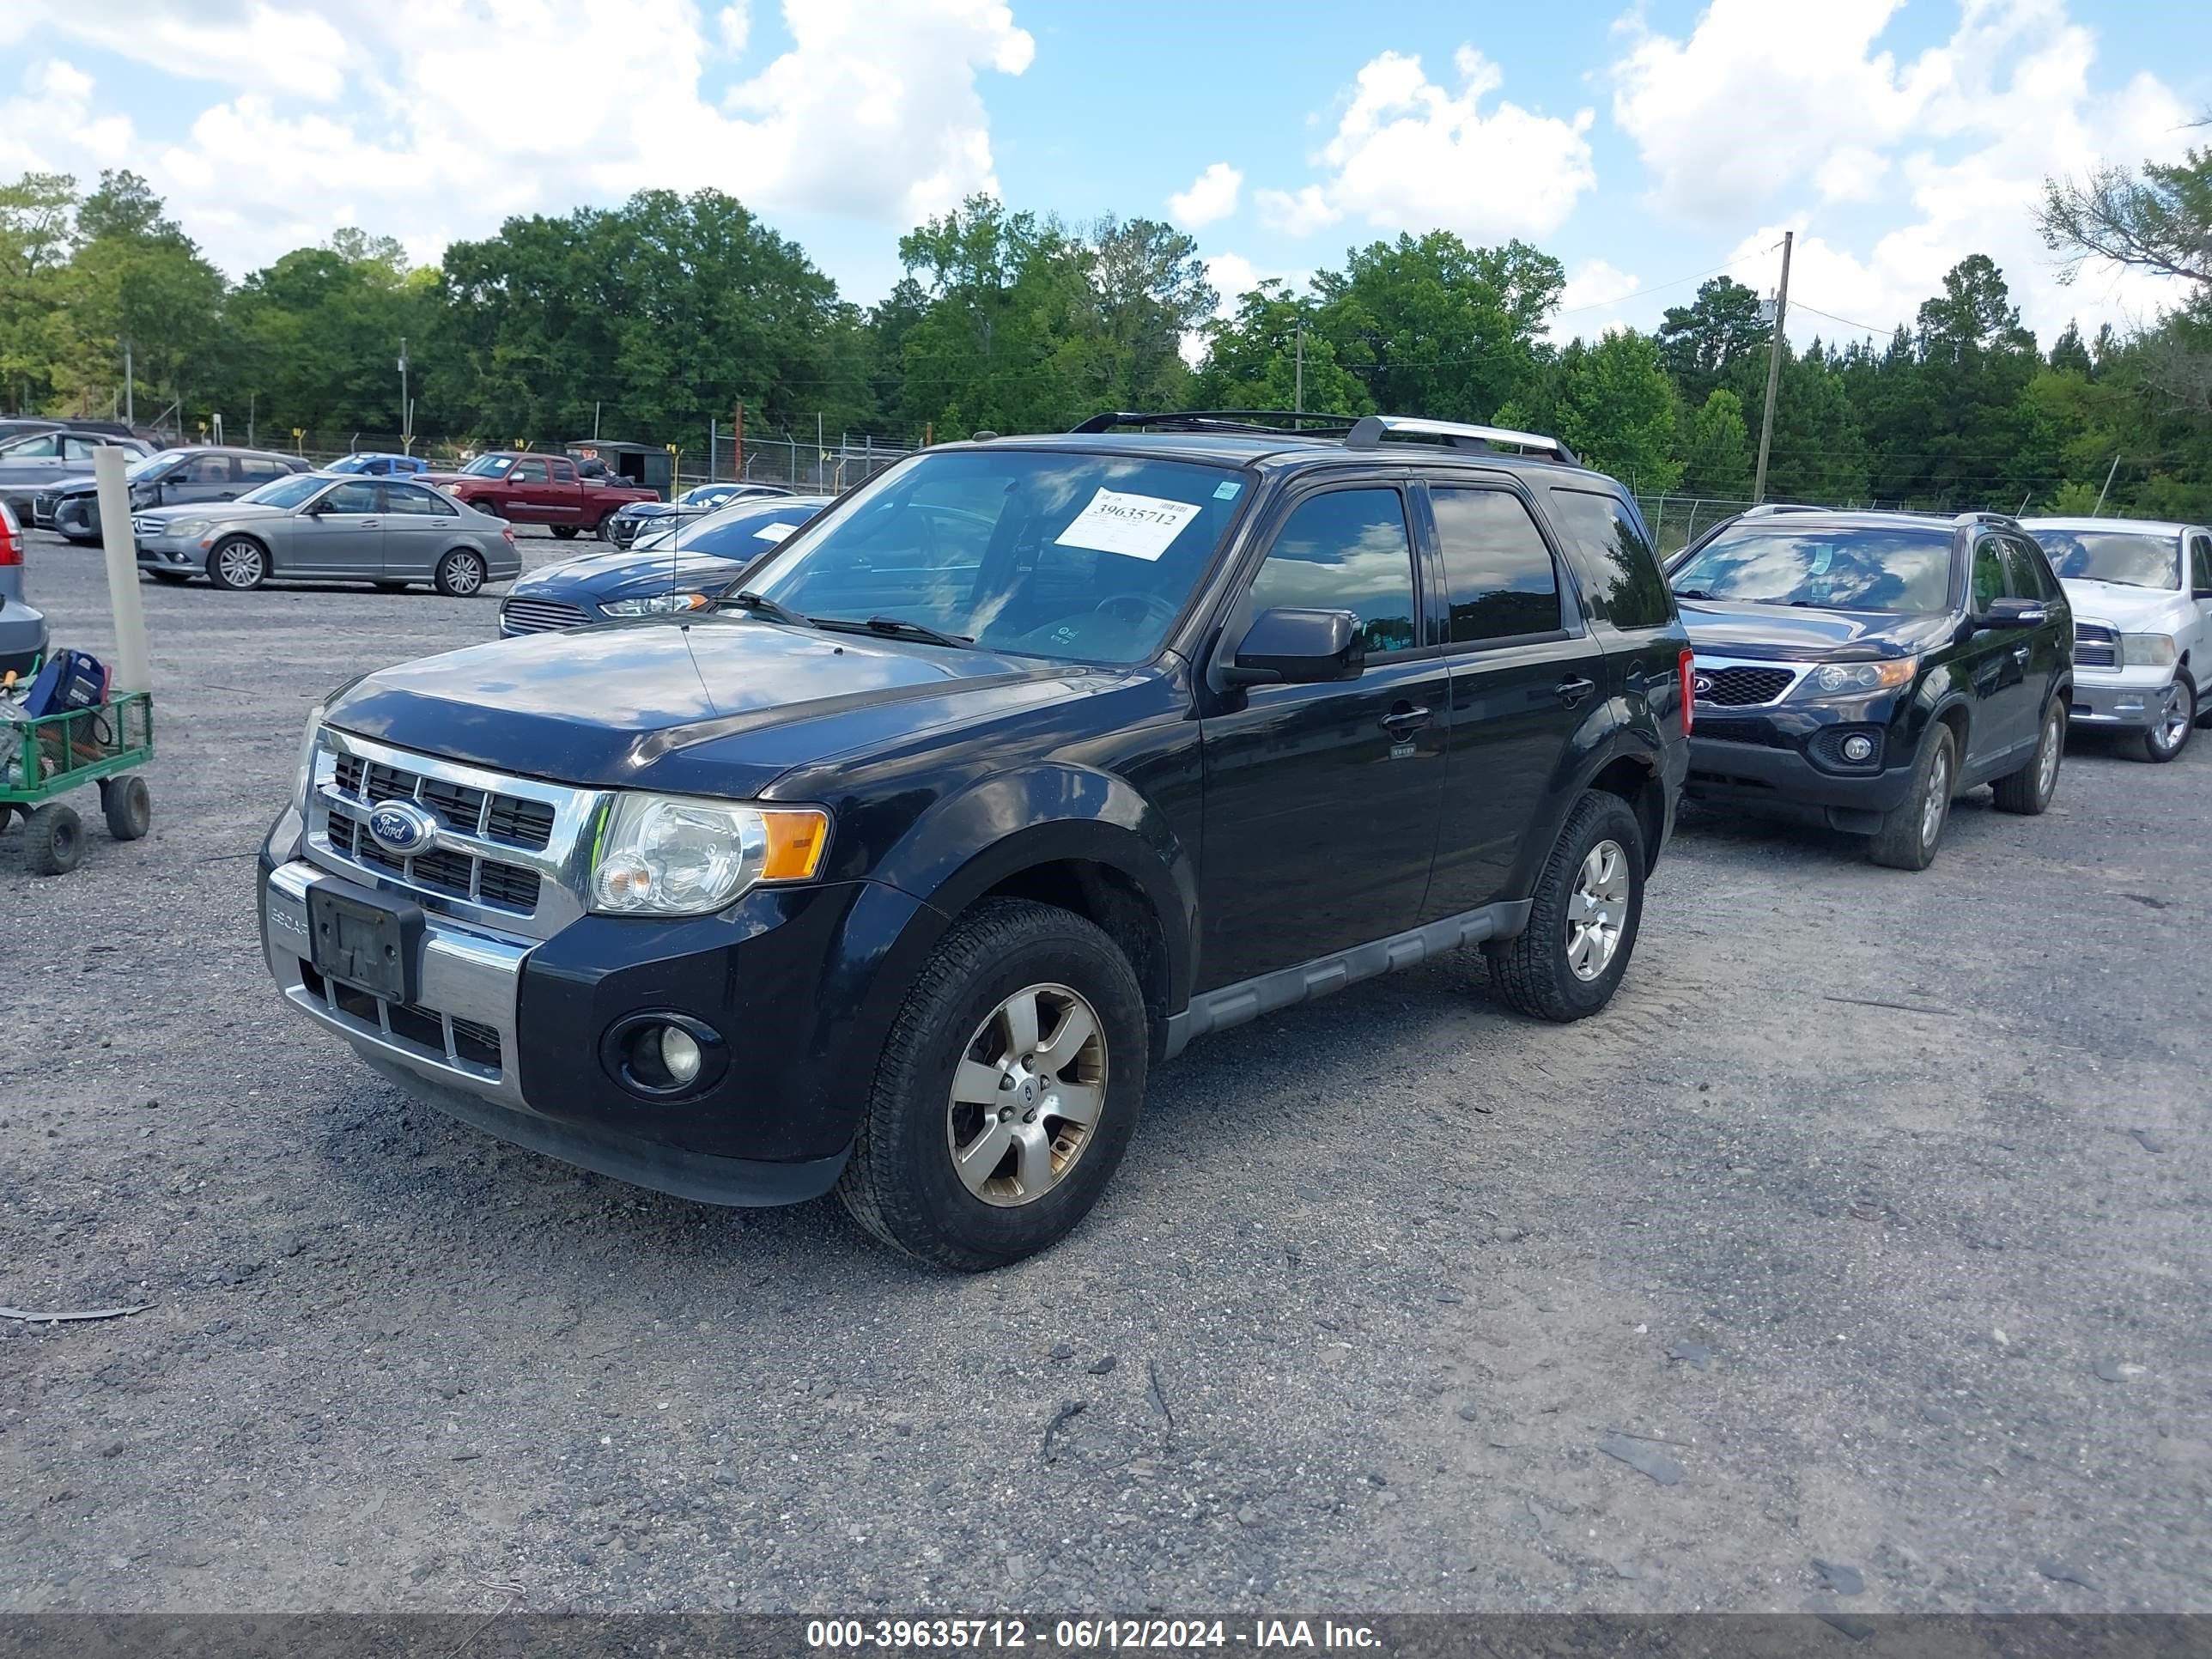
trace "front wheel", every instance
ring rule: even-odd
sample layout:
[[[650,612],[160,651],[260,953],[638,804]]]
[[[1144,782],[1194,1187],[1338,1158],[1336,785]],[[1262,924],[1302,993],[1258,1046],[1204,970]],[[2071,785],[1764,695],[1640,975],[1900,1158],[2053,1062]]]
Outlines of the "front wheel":
[[[150,826],[150,794],[143,779],[133,774],[100,781],[100,792],[105,819],[112,837],[121,842],[143,838]]]
[[[1128,961],[1103,930],[1069,911],[1024,900],[993,899],[957,921],[920,973],[885,1043],[838,1194],[864,1229],[901,1250],[944,1267],[975,1272],[1015,1261],[1058,1242],[1091,1209],[1119,1164],[1133,1130],[1146,1087],[1150,1034],[1141,992]]]
[[[2054,795],[2063,749],[2067,714],[2065,707],[2054,700],[2044,712],[2037,744],[2027,763],[2016,771],[1993,782],[1994,804],[2000,811],[2027,816],[2040,815],[2049,805]]]
[[[1956,775],[1956,746],[1950,727],[1938,724],[1924,743],[1904,801],[1887,813],[1869,847],[1869,858],[1879,866],[1913,871],[1925,870],[1933,860],[1948,817]]]
[[[1627,967],[1640,927],[1645,863],[1640,822],[1628,804],[1617,795],[1592,790],[1583,794],[1571,812],[1538,881],[1528,925],[1517,937],[1485,945],[1493,984],[1509,1006],[1532,1017],[1560,1022],[1577,1020],[1601,1011],[1611,1000]]]
[[[261,586],[267,575],[267,556],[259,544],[247,538],[237,535],[221,542],[210,554],[207,567],[209,577],[217,586],[234,592],[248,591]]]
[[[2142,735],[2143,757],[2154,763],[2167,763],[2179,757],[2189,743],[2198,717],[2196,688],[2185,676],[2179,675],[2162,693],[2154,722]]]
[[[550,527],[554,537],[565,540],[574,538],[580,532],[578,526],[572,525],[556,525]]]
[[[29,812],[24,823],[24,860],[32,875],[44,877],[66,873],[75,869],[82,858],[83,833],[81,817],[72,807],[60,803],[49,803]]]
[[[448,597],[472,597],[481,590],[485,580],[486,568],[482,556],[471,550],[455,549],[443,556],[436,568],[434,579],[437,592]]]

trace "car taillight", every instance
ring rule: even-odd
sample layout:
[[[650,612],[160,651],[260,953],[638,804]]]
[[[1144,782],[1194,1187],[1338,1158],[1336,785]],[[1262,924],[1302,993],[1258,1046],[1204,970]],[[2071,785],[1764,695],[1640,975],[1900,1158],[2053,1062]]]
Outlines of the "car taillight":
[[[1694,653],[1686,647],[1680,653],[1678,660],[1678,674],[1684,736],[1688,737],[1692,730],[1694,702]]]
[[[23,563],[22,544],[13,514],[0,507],[0,568],[20,567]]]

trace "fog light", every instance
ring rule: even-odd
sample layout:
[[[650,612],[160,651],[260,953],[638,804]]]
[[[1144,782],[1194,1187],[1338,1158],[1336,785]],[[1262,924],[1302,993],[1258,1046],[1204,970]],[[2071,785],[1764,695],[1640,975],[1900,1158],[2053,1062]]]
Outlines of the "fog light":
[[[1855,763],[1863,763],[1871,758],[1875,751],[1875,744],[1870,738],[1863,734],[1856,734],[1846,738],[1841,744],[1841,754],[1846,761]]]
[[[697,1078],[703,1058],[699,1045],[690,1034],[673,1025],[661,1028],[659,1043],[661,1061],[673,1084],[678,1086],[687,1085]]]

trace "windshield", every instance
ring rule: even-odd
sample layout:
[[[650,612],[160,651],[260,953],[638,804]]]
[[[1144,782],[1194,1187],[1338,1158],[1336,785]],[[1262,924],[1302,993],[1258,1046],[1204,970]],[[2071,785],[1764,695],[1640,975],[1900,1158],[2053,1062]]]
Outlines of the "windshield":
[[[735,485],[715,483],[696,486],[685,491],[678,499],[678,504],[692,507],[711,506],[726,499],[734,492]]]
[[[863,623],[879,618],[916,623],[1010,653],[1103,662],[1137,662],[1152,654],[1216,551],[1247,485],[1235,470],[1189,463],[1011,448],[926,453],[902,463],[795,534],[750,585],[765,597],[810,617]]]
[[[190,452],[180,449],[169,449],[158,452],[136,461],[126,469],[126,478],[135,481],[161,470],[183,459]]]
[[[350,474],[367,471],[376,458],[368,455],[357,453],[344,457],[330,464],[325,470],[332,472]]]
[[[1678,598],[1906,613],[1935,613],[1948,607],[1951,573],[1950,529],[1731,528],[1672,569],[1669,581]]]
[[[16,437],[0,443],[0,453],[19,459],[30,459],[51,457],[56,453],[59,440],[58,434],[52,433],[40,433]]]
[[[267,505],[276,507],[289,508],[301,505],[328,483],[329,480],[312,474],[294,474],[266,483],[237,498],[240,502]]]
[[[469,476],[503,476],[513,464],[514,458],[507,455],[491,454],[478,457],[462,468],[462,474]]]
[[[2124,532],[2064,530],[2028,526],[2062,579],[2083,579],[2151,588],[2172,589],[2180,586],[2179,538],[2173,535]]]

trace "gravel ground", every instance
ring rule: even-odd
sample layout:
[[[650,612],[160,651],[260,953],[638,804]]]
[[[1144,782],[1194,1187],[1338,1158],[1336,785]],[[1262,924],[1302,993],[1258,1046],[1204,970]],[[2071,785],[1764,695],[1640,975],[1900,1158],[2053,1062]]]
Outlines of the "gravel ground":
[[[834,1204],[726,1212],[639,1192],[491,1142],[400,1097],[277,1002],[257,957],[251,854],[290,779],[303,708],[345,674],[488,635],[494,603],[344,590],[146,590],[161,716],[152,836],[125,847],[95,831],[76,875],[33,882],[0,840],[9,1016],[0,1033],[0,1304],[33,1310],[148,1304],[136,1317],[44,1328],[0,1320],[0,1609],[717,1609],[987,1613],[993,1609],[2210,1609],[2205,981],[2209,743],[2162,769],[2076,740],[2051,814],[2027,821],[1962,802],[1937,867],[1918,878],[1872,868],[1846,839],[1689,815],[1656,881],[1634,968],[1607,1015],[1565,1030],[1512,1018],[1490,999],[1479,957],[1443,962],[1201,1043],[1158,1077],[1133,1149],[1099,1212],[1057,1251],[994,1277],[937,1277],[871,1249]],[[65,642],[102,650],[109,632],[98,557],[35,535],[30,582]]]

